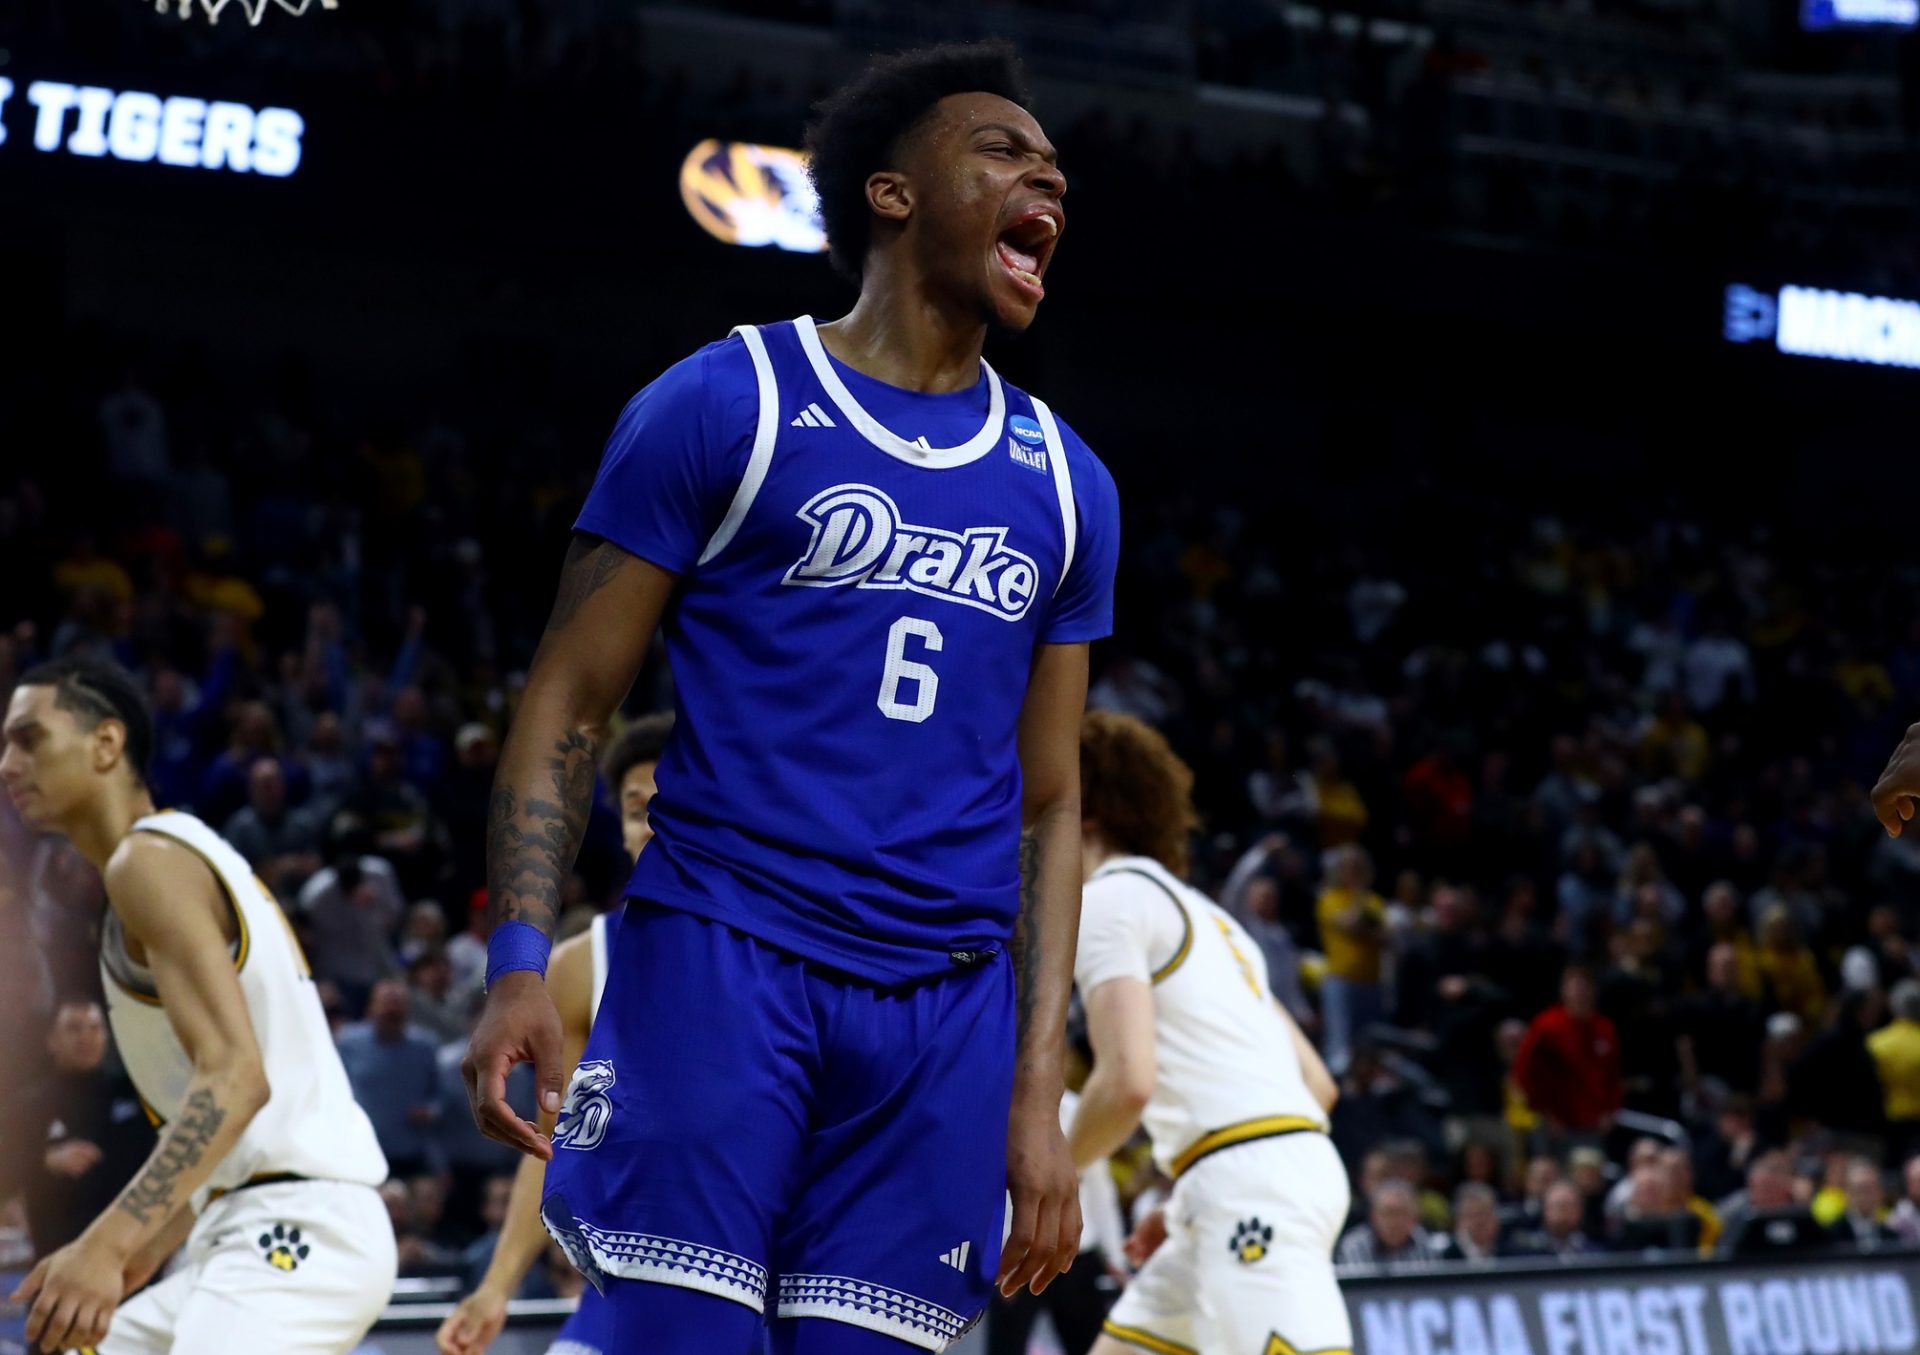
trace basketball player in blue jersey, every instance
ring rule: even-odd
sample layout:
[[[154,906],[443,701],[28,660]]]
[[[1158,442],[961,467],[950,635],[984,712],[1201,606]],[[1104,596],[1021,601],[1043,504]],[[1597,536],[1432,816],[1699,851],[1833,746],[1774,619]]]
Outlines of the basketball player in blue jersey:
[[[1079,737],[1090,641],[1109,633],[1118,530],[1116,493],[1105,469],[1045,404],[1005,384],[980,357],[986,331],[1030,325],[1062,227],[1065,183],[1005,46],[938,48],[884,59],[821,107],[808,144],[834,261],[861,289],[846,317],[745,327],[675,365],[634,398],[617,422],[570,547],[554,609],[505,748],[489,811],[490,992],[464,1068],[477,1120],[488,1134],[549,1160],[544,1221],[605,1295],[627,1349],[669,1355],[874,1355],[945,1348],[975,1320],[993,1287],[1040,1289],[1073,1262],[1079,1230],[1076,1177],[1057,1122],[1080,878]],[[562,1105],[560,1024],[541,972],[592,794],[594,747],[629,687],[656,625],[664,629],[680,710],[649,813],[656,837],[633,871],[600,1014]],[[503,1103],[505,1074],[529,1059],[557,1125],[549,1142]]]

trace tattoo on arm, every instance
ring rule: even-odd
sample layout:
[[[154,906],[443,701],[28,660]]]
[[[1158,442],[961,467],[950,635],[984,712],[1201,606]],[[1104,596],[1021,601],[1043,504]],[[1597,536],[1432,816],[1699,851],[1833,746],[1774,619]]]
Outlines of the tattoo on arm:
[[[586,600],[603,587],[633,557],[605,539],[576,534],[569,545],[555,602],[546,628],[549,633],[563,628],[573,620]]]
[[[511,738],[489,805],[487,828],[488,917],[491,925],[510,920],[523,921],[554,934],[564,892],[590,810],[595,772],[595,742],[585,731],[575,728],[561,731],[544,754],[521,750]],[[635,560],[633,556],[602,538],[576,533],[569,546],[547,628],[548,637],[565,629],[576,619],[585,603]]]
[[[1016,972],[1016,996],[1017,1032],[1023,1036],[1029,1025],[1041,964],[1041,948],[1038,929],[1033,927],[1031,919],[1039,898],[1039,843],[1035,833],[1022,832],[1020,843],[1019,910],[1012,935],[1010,949]]]
[[[203,1087],[189,1095],[178,1118],[169,1127],[162,1142],[140,1175],[122,1191],[117,1206],[142,1225],[168,1218],[181,1203],[174,1197],[180,1175],[198,1164],[226,1119],[227,1111],[217,1104],[212,1090]]]
[[[552,797],[534,795],[522,801],[512,786],[496,785],[489,810],[488,837],[489,914],[493,923],[516,919],[537,926],[551,936],[557,925],[564,889],[590,813],[595,772],[594,743],[580,730],[571,730],[553,743],[543,770]]]

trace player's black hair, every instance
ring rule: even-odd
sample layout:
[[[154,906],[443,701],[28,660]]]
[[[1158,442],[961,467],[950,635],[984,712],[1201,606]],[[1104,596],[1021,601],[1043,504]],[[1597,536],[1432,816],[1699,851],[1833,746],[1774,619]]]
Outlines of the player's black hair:
[[[19,686],[53,686],[57,708],[71,712],[85,728],[94,729],[105,719],[118,720],[125,730],[124,760],[138,783],[146,786],[154,742],[154,722],[149,701],[134,676],[114,661],[82,652],[44,662],[27,669],[19,678]]]
[[[998,39],[972,43],[955,43],[914,49],[874,59],[859,76],[816,105],[806,134],[809,174],[819,199],[832,265],[858,286],[871,238],[871,214],[866,195],[866,182],[873,173],[892,167],[903,141],[916,130],[940,100],[953,94],[986,92],[1028,108],[1031,98],[1020,58],[1010,43]]]
[[[666,712],[646,715],[629,724],[614,740],[603,755],[601,769],[607,785],[617,799],[626,773],[640,763],[659,760],[674,724],[674,713]]]

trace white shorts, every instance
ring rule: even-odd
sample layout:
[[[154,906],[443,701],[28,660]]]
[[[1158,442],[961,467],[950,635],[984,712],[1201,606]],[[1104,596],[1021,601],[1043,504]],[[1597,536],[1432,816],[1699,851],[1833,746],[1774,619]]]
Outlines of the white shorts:
[[[1200,1159],[1177,1179],[1166,1207],[1168,1237],[1120,1296],[1103,1329],[1115,1340],[1163,1355],[1351,1355],[1352,1336],[1348,1313],[1335,1279],[1331,1254],[1351,1202],[1342,1160],[1325,1135],[1301,1132],[1240,1144]]]
[[[318,1181],[293,1181],[239,1189],[210,1204],[200,1215],[186,1243],[184,1263],[171,1275],[118,1308],[96,1355],[201,1355],[221,1351],[333,1355],[352,1350],[383,1311],[392,1294],[397,1271],[396,1247],[388,1213],[376,1190],[363,1185]]]

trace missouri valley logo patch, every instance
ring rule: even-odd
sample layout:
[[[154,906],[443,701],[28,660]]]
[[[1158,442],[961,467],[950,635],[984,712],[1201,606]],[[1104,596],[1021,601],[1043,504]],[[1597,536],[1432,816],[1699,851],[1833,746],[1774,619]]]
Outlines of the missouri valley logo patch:
[[[283,1272],[293,1272],[310,1254],[310,1245],[303,1242],[301,1231],[297,1226],[291,1227],[283,1223],[276,1223],[271,1232],[263,1232],[258,1239],[258,1245],[267,1264]]]
[[[1237,1224],[1229,1249],[1242,1264],[1255,1264],[1264,1258],[1272,1242],[1273,1230],[1271,1226],[1263,1225],[1257,1216]]]

